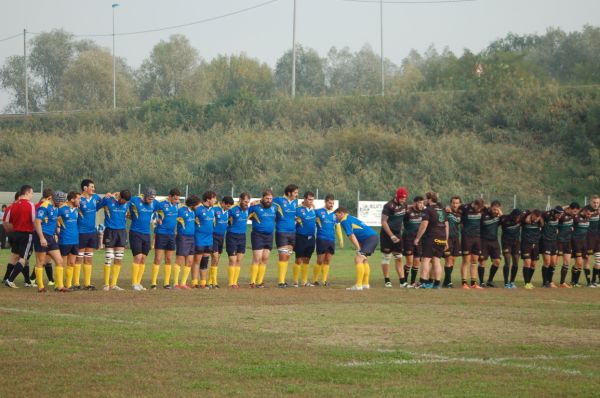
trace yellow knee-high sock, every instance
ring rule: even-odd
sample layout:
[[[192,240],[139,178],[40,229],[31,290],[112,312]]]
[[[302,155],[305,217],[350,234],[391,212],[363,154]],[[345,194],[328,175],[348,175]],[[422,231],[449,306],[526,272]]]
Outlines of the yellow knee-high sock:
[[[92,265],[90,264],[85,264],[83,265],[84,281],[84,286],[90,286],[91,284],[92,269]]]
[[[316,282],[318,282],[319,278],[322,268],[322,266],[318,264],[315,264],[313,267],[313,283]]]
[[[324,283],[328,281],[328,278],[330,266],[329,264],[324,264],[321,266],[322,276],[322,282]]]
[[[180,265],[176,264],[175,263],[172,267],[173,277],[173,283],[174,285],[178,285],[179,283],[179,277],[181,269]]]
[[[288,262],[286,261],[279,261],[278,264],[278,283],[281,284],[285,283],[286,275],[287,274]]]
[[[257,279],[257,277],[259,270],[259,264],[252,264],[250,268],[250,284],[255,284]]]
[[[66,271],[66,278],[65,287],[68,289],[72,287],[72,283],[73,277],[74,267],[72,266],[67,266]]]
[[[184,266],[183,269],[181,281],[180,285],[187,285],[187,281],[191,271],[191,267],[187,266]]]
[[[368,263],[364,263],[364,272],[362,285],[369,285],[370,270],[370,266]]]
[[[112,269],[111,277],[111,281],[110,286],[113,287],[117,285],[119,275],[121,267],[121,265],[113,264]]]
[[[356,264],[356,284],[355,282],[356,287],[362,287],[363,280],[364,276],[364,270],[365,272],[364,265],[364,264],[360,263],[362,264]]]
[[[301,265],[302,283],[305,284],[308,282],[308,278],[309,264],[303,264]]]
[[[139,272],[139,264],[135,263],[132,264],[131,280],[131,284],[133,285],[137,285],[137,280]]]
[[[218,267],[214,266],[210,266],[210,271],[209,284],[216,285],[218,285]]]
[[[141,263],[140,262],[139,267],[138,275],[136,283],[139,284],[141,284],[142,280],[145,270],[145,263]]]
[[[61,289],[64,288],[64,268],[61,266],[56,266],[55,269],[55,285],[57,289]]]
[[[238,285],[239,276],[240,274],[241,268],[240,266],[236,266],[235,269],[234,280],[234,284],[237,285]]]
[[[81,268],[81,264],[78,263],[74,265],[73,282],[74,286],[80,286],[80,280]]]
[[[296,285],[298,282],[301,269],[301,265],[299,264],[294,264],[293,267],[293,281]]]
[[[110,280],[111,266],[106,264],[104,266],[103,273],[103,277],[105,287],[110,285]]]
[[[264,279],[266,271],[266,264],[259,264],[259,267],[257,279],[257,284],[259,284],[259,285],[264,283]]]
[[[44,268],[42,267],[35,267],[36,284],[38,285],[38,289],[44,289],[44,278],[43,280]]]
[[[156,287],[160,266],[159,264],[154,264],[152,268],[151,279],[151,285]]]
[[[164,281],[163,285],[165,286],[170,285],[171,273],[172,269],[172,265],[170,264],[165,264],[164,267]]]
[[[235,270],[235,266],[228,266],[228,286],[233,286],[234,284]]]

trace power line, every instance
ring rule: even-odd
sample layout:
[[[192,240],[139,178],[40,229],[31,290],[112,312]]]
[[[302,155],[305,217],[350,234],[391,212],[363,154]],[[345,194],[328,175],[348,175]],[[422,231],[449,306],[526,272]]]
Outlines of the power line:
[[[404,1],[400,0],[396,1],[392,0],[384,0],[383,3],[388,4],[434,4],[453,3],[474,2],[478,0],[435,0],[413,1]],[[380,3],[380,0],[342,0],[346,2],[371,3]]]
[[[2,42],[10,40],[18,37],[23,35],[23,33],[19,33],[17,34],[16,34],[12,36],[1,39],[0,38],[0,42]]]

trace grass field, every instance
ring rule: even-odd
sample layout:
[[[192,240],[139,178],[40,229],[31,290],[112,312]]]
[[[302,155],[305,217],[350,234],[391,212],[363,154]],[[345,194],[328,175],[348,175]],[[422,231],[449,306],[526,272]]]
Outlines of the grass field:
[[[328,397],[381,396],[528,397],[569,396],[600,396],[600,289],[488,289],[481,291],[383,289],[378,254],[372,259],[372,290],[363,292],[344,291],[353,281],[352,250],[340,250],[331,267],[332,288],[264,289],[215,290],[124,292],[86,292],[37,294],[35,289],[0,289],[0,360],[4,382],[0,384],[0,396],[143,396],[241,396],[258,397],[287,395]],[[121,287],[128,287],[130,258],[128,254],[121,275]],[[94,282],[101,285],[101,255],[95,256]],[[275,277],[275,254],[272,258],[266,279],[273,288]],[[221,264],[220,285],[226,285],[226,268]],[[247,281],[248,259],[242,269],[242,283]],[[5,249],[0,254],[1,264],[6,264],[8,253]],[[143,283],[148,284],[148,266]],[[539,271],[533,281],[539,286]]]

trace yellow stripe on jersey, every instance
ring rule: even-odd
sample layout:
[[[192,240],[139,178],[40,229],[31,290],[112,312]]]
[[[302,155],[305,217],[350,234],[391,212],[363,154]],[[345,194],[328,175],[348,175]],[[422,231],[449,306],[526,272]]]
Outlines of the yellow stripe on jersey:
[[[260,220],[257,214],[256,213],[252,213],[248,218],[248,220],[251,220],[253,217],[259,224],[260,222]]]

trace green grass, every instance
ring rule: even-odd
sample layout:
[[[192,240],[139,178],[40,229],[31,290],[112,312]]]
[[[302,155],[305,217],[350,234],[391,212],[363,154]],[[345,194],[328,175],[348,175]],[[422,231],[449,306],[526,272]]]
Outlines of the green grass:
[[[123,292],[86,292],[37,294],[34,289],[0,289],[0,351],[4,381],[0,386],[0,396],[35,396],[83,394],[87,396],[280,396],[284,395],[337,397],[342,396],[487,396],[595,396],[599,392],[600,324],[600,291],[592,289],[559,289],[463,291],[459,289],[434,291],[382,289],[379,253],[372,260],[372,289],[367,292],[347,292],[343,288],[353,283],[352,249],[345,249],[334,258],[331,272],[332,288],[275,289],[275,254],[268,268],[267,281],[271,288],[260,290],[222,288],[218,290]],[[120,279],[123,287],[128,285],[131,257],[127,255]],[[94,282],[101,284],[101,254],[95,256]],[[246,283],[249,259],[245,260],[241,278]],[[225,266],[220,265],[221,286],[226,282]],[[0,262],[7,263],[7,250],[0,252]],[[148,284],[148,266],[143,283]],[[539,271],[534,281],[539,285]]]

